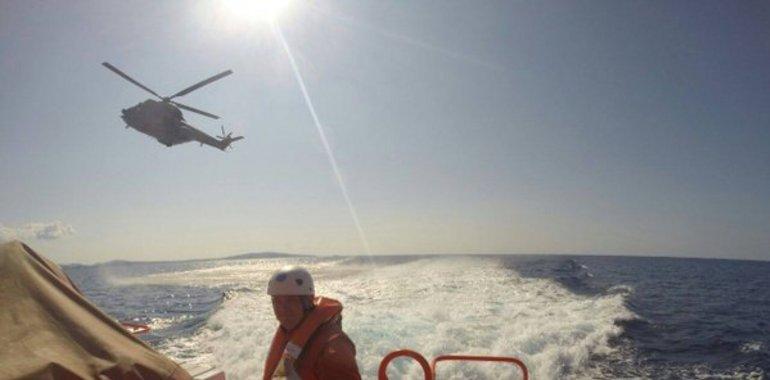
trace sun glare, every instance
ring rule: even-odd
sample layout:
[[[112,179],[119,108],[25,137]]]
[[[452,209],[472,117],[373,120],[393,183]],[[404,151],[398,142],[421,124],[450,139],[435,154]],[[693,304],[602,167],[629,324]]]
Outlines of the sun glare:
[[[288,8],[290,0],[224,0],[224,5],[232,16],[248,22],[275,22],[280,15]]]

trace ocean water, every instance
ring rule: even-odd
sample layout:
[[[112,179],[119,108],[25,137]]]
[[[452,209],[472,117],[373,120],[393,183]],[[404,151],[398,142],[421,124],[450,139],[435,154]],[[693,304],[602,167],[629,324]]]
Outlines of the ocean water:
[[[411,348],[430,358],[440,354],[457,353],[515,356],[527,363],[533,379],[592,378],[606,379],[623,378],[677,379],[681,378],[762,379],[770,374],[770,262],[688,259],[542,255],[538,256],[405,256],[365,258],[347,257],[288,257],[153,263],[114,262],[90,266],[64,266],[66,271],[91,300],[116,319],[146,323],[154,330],[142,338],[174,360],[214,364],[225,370],[229,379],[258,379],[261,375],[262,365],[276,325],[265,287],[271,272],[287,264],[304,265],[314,274],[318,293],[343,301],[343,328],[357,345],[357,359],[364,378],[375,378],[380,359],[394,349]],[[440,379],[488,379],[519,378],[519,373],[511,365],[483,363],[441,363],[437,374]],[[423,378],[419,366],[407,360],[395,360],[389,368],[389,378]]]

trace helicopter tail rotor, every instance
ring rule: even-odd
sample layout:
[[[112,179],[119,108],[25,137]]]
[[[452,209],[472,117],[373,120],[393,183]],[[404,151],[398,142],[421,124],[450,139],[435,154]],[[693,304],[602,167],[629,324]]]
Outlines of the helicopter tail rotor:
[[[239,140],[244,139],[244,137],[240,136],[232,137],[232,132],[226,132],[223,125],[221,128],[222,135],[216,136],[220,140],[219,149],[224,150],[230,148],[232,143]]]

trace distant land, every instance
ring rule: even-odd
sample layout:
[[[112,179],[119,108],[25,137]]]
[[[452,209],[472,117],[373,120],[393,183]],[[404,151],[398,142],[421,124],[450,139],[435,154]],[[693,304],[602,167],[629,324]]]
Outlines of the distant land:
[[[204,260],[236,260],[249,259],[272,258],[300,257],[313,257],[313,255],[301,254],[294,254],[274,252],[261,252],[257,253],[248,253],[230,256],[225,257],[221,258],[203,259]]]
[[[186,262],[199,262],[217,260],[236,260],[259,259],[272,258],[305,257],[314,257],[314,255],[302,254],[297,254],[274,252],[254,252],[222,257],[215,257],[195,259],[177,260],[138,261],[124,260],[113,260],[105,262],[90,264],[71,263],[62,265],[70,267],[87,266],[93,265],[95,266],[100,265],[107,266],[127,264],[160,263],[175,262],[179,263]]]

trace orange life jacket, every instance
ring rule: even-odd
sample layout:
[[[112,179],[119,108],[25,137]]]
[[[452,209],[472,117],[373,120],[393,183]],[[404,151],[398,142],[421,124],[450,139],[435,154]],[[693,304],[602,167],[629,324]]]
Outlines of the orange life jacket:
[[[288,333],[279,326],[276,331],[264,367],[263,380],[272,379],[283,359],[284,365],[289,366],[293,369],[293,364],[303,351],[305,345],[314,333],[323,325],[339,319],[342,308],[341,303],[335,300],[323,297],[315,297],[314,302],[315,308],[309,313],[298,327]],[[300,368],[297,372],[301,379],[313,379],[317,377],[307,368]],[[316,358],[307,358],[310,362],[314,362]]]

